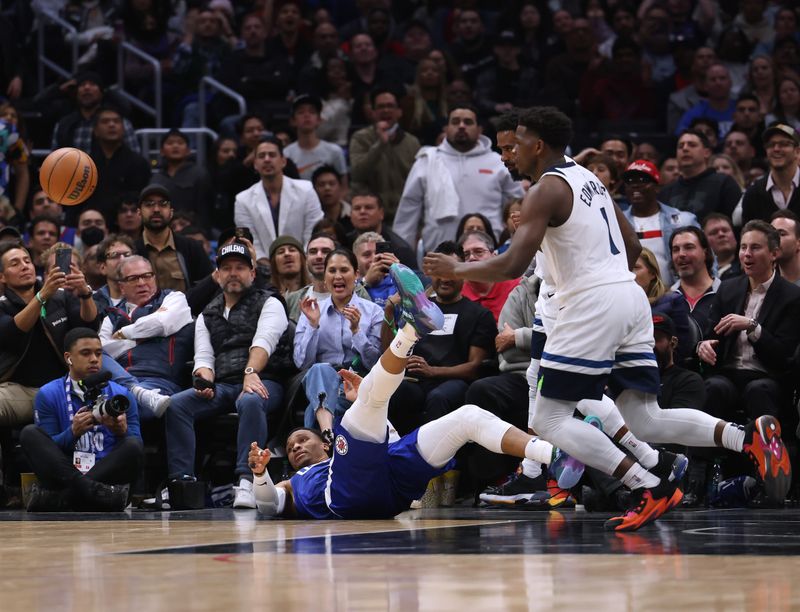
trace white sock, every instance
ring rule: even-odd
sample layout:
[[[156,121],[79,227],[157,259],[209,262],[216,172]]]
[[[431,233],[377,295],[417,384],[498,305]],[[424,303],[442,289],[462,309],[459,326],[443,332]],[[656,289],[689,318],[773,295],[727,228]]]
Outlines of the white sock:
[[[660,479],[646,470],[646,469],[637,463],[628,470],[621,480],[629,489],[633,490],[639,488],[652,488],[658,485],[660,481]]]
[[[745,432],[743,428],[733,423],[726,423],[726,424],[722,432],[722,446],[727,449],[742,453],[745,436]]]
[[[529,478],[534,479],[542,474],[542,464],[527,458],[523,459],[521,463],[523,475]]]
[[[629,431],[622,436],[618,442],[621,446],[632,453],[637,459],[640,464],[647,469],[657,466],[658,460],[658,452],[647,444],[640,441]]]
[[[419,339],[414,329],[409,323],[398,330],[397,334],[388,347],[392,353],[399,358],[405,359],[411,356],[414,347]]]
[[[544,463],[549,465],[551,461],[553,451],[553,447],[550,443],[535,437],[526,444],[525,453],[526,458],[539,463]]]

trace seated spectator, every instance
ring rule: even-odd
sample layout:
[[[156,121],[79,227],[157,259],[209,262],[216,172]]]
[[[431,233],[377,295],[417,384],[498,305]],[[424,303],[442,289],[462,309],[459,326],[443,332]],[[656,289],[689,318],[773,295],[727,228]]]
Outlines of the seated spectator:
[[[519,224],[520,214],[522,203],[522,199],[511,200],[504,205],[503,214],[504,228],[500,236],[499,245],[496,250],[497,254],[501,254],[507,250]]]
[[[98,260],[97,254],[99,245],[94,245],[85,249],[83,259],[82,257],[80,268],[84,275],[90,287],[95,291],[106,285],[106,278],[103,272],[101,265]]]
[[[667,110],[667,134],[676,134],[678,124],[684,113],[697,104],[705,97],[706,75],[707,70],[715,62],[716,54],[712,48],[704,46],[694,50],[691,66],[691,82],[684,87],[670,94]]]
[[[704,219],[702,227],[717,262],[717,275],[722,281],[742,274],[738,256],[738,246],[733,224],[730,218],[720,213],[711,213]]]
[[[102,350],[97,331],[78,326],[64,336],[64,357],[69,368],[67,376],[62,375],[42,386],[35,398],[35,424],[26,426],[20,436],[21,447],[38,479],[31,493],[27,508],[31,512],[50,510],[123,511],[128,503],[129,486],[138,478],[143,460],[143,449],[136,402],[125,388],[113,382],[104,383],[100,389],[90,388],[84,384],[90,376],[99,372],[102,366]],[[127,409],[118,416],[103,414],[98,417],[93,411],[95,396],[124,401]]]
[[[588,170],[594,174],[608,191],[621,210],[626,210],[630,207],[630,203],[622,191],[623,183],[621,176],[625,169],[621,170],[613,157],[606,153],[597,152],[588,156],[583,163]]]
[[[153,389],[163,394],[172,395],[181,391],[185,364],[192,359],[194,336],[191,312],[184,294],[178,291],[160,290],[150,261],[140,256],[134,255],[122,259],[118,267],[118,281],[123,299],[113,308],[109,309],[101,325],[99,335],[104,351],[119,362],[125,364],[125,369],[138,380],[138,386],[144,389]],[[145,420],[162,417],[169,404],[161,401],[158,413],[140,406],[140,419]]]
[[[136,250],[138,254],[148,258],[153,265],[159,288],[180,291],[185,294],[195,285],[214,271],[211,263],[200,245],[195,241],[175,233],[169,226],[174,213],[169,192],[163,185],[153,183],[142,189],[139,199],[139,207],[144,229],[141,238],[136,243]]]
[[[660,185],[662,188],[672,184],[680,177],[677,159],[674,157],[667,157],[661,164],[659,169],[661,178]]]
[[[767,159],[770,170],[767,176],[757,180],[746,191],[742,201],[742,218],[744,223],[754,219],[767,220],[777,210],[790,210],[797,215],[800,213],[800,163],[797,159],[800,155],[800,137],[793,127],[782,124],[776,124],[766,129],[762,137],[767,154]]]
[[[92,146],[94,128],[98,112],[102,107],[104,101],[103,80],[98,73],[87,71],[78,74],[75,78],[76,93],[75,97],[77,109],[59,120],[53,130],[51,145],[52,150],[64,147],[74,147],[90,153]],[[140,146],[132,125],[128,119],[122,117],[121,126],[125,146],[135,153],[140,153]]]
[[[475,81],[475,94],[480,110],[488,115],[511,111],[513,107],[521,108],[530,106],[534,102],[539,86],[539,75],[534,65],[523,65],[520,60],[523,45],[521,38],[513,29],[503,29],[494,38],[492,49],[493,53],[493,62],[478,71]]]
[[[796,130],[800,130],[800,76],[787,74],[779,79],[777,88],[778,96],[774,111],[766,115],[763,123],[768,126],[774,123],[780,123],[788,125],[792,127]]]
[[[760,111],[760,100],[754,93],[741,93],[737,99],[733,118],[734,122],[731,127],[731,131],[735,129],[746,135],[747,139],[754,149],[754,156],[763,157],[764,151],[761,141],[761,136],[764,130],[765,125],[763,121],[763,116]]]
[[[295,128],[297,135],[297,140],[284,148],[284,155],[296,164],[300,178],[310,180],[318,167],[325,165],[333,166],[342,177],[345,192],[347,189],[347,167],[343,151],[338,145],[321,140],[317,133],[321,120],[322,103],[319,98],[309,95],[300,95],[294,99],[292,104],[291,125]]]
[[[712,375],[705,380],[708,397],[706,411],[715,416],[727,415],[736,421],[736,409],[742,409],[747,422],[763,413],[785,419],[793,388],[792,359],[800,342],[800,289],[775,273],[775,263],[780,249],[780,239],[776,230],[766,222],[755,220],[744,225],[741,237],[740,260],[745,275],[721,283],[713,301],[706,330],[706,339],[697,346],[697,354],[704,363],[712,367]]]
[[[381,353],[380,331],[383,320],[383,308],[354,294],[358,265],[352,252],[338,247],[325,257],[324,283],[331,296],[319,302],[309,294],[300,301],[301,315],[298,322],[294,343],[294,363],[300,369],[307,370],[303,378],[303,386],[309,403],[305,414],[304,423],[306,427],[315,427],[318,422],[323,429],[332,429],[333,417],[340,418],[347,407],[339,403],[340,379],[337,372],[341,368],[364,372],[374,366]]]
[[[716,153],[720,151],[722,138],[719,135],[719,124],[713,119],[705,117],[699,117],[692,121],[688,129],[702,134],[707,138],[709,146],[712,152]]]
[[[701,117],[714,119],[719,125],[719,137],[724,138],[733,123],[733,115],[736,104],[735,100],[731,97],[732,81],[728,68],[721,63],[715,63],[708,67],[706,72],[705,89],[707,97],[699,102],[684,113],[680,120],[674,134],[679,135],[688,129],[692,120]]]
[[[756,151],[752,144],[748,135],[738,127],[734,126],[728,133],[723,141],[723,152],[733,160],[737,165],[741,172],[746,174],[749,170],[756,155]]]
[[[320,202],[324,217],[340,225],[347,231],[352,231],[352,224],[350,218],[351,207],[349,202],[344,200],[345,192],[342,175],[332,166],[324,165],[316,169],[313,174],[311,180]]]
[[[93,295],[99,313],[103,316],[107,314],[107,309],[117,306],[123,298],[119,283],[119,266],[124,259],[135,254],[135,246],[133,241],[127,236],[120,234],[111,234],[98,245],[97,252],[97,259],[106,280],[106,284],[95,291]]]
[[[420,143],[417,138],[400,127],[399,123],[404,115],[393,89],[378,87],[370,93],[373,115],[373,125],[362,129],[354,133],[350,141],[349,150],[352,178],[352,187],[354,192],[370,191],[379,194],[391,222],[400,199],[406,179],[420,147]]]
[[[213,299],[195,322],[194,387],[174,395],[165,419],[166,427],[168,474],[170,479],[194,479],[195,449],[194,422],[229,412],[233,407],[239,415],[235,474],[240,478],[234,502],[234,508],[255,508],[251,473],[247,464],[247,455],[251,442],[256,441],[263,447],[268,439],[267,416],[282,407],[283,387],[278,381],[284,375],[275,359],[277,348],[289,325],[283,305],[270,291],[253,288],[255,274],[254,263],[247,247],[235,241],[220,248],[217,255],[217,280],[223,292]]]
[[[511,280],[485,283],[474,281],[465,281],[461,294],[466,298],[479,304],[491,312],[496,322],[510,293],[520,282],[520,278]],[[490,236],[480,231],[475,231],[463,235],[458,242],[459,249],[463,254],[463,260],[467,262],[485,260],[496,256],[494,242]]]
[[[457,227],[455,237],[455,242],[459,241],[462,236],[467,233],[478,231],[482,232],[493,239],[496,234],[490,220],[484,215],[480,213],[468,213],[461,218]]]
[[[661,388],[658,398],[658,404],[662,409],[681,408],[699,408],[705,406],[706,400],[706,391],[704,383],[700,375],[675,364],[674,356],[680,353],[680,342],[675,324],[666,313],[653,313],[654,339],[654,350],[661,380]]]
[[[75,223],[79,214],[85,209],[93,208],[99,211],[108,219],[113,218],[116,204],[123,193],[141,190],[149,183],[151,175],[150,165],[144,158],[124,143],[123,118],[119,111],[110,107],[99,108],[95,114],[94,134],[90,154],[97,168],[98,176],[96,190],[83,204],[69,207],[66,212],[67,224]]]
[[[285,58],[291,68],[292,74],[297,74],[310,58],[314,50],[306,39],[302,30],[303,22],[300,2],[296,0],[287,0],[278,5],[274,14],[275,34],[266,40],[265,50],[267,57],[276,57]],[[295,82],[291,81],[291,86],[295,88]]]
[[[780,239],[780,251],[775,264],[781,277],[794,284],[800,286],[800,221],[796,215],[787,209],[774,212],[771,218],[771,224],[778,232]]]
[[[204,227],[208,227],[211,219],[210,215],[213,204],[213,192],[208,172],[205,168],[190,160],[190,148],[187,136],[178,129],[173,128],[162,138],[160,150],[162,164],[157,172],[153,174],[151,183],[164,185],[171,195],[172,206],[175,211],[190,211],[194,214],[196,223]]]
[[[142,219],[138,204],[138,193],[130,192],[122,195],[116,213],[116,225],[118,233],[129,237],[135,241],[141,237],[142,231]]]
[[[313,225],[324,216],[319,200],[310,182],[287,177],[282,173],[286,163],[281,143],[272,137],[259,142],[255,150],[256,156],[254,167],[262,179],[236,196],[234,217],[236,226],[250,228],[254,237],[254,244],[258,258],[267,257],[269,250],[269,246],[278,235],[292,235],[304,244],[311,237]]]
[[[400,263],[396,256],[390,251],[383,250],[383,248],[391,248],[391,244],[384,240],[382,236],[374,232],[365,232],[358,237],[353,244],[353,252],[358,263],[358,282],[364,286],[371,300],[379,306],[384,307],[390,297],[398,291],[392,278],[389,274],[389,268],[393,263]],[[385,245],[380,250],[377,245]]]
[[[722,153],[713,155],[709,160],[709,164],[715,171],[732,177],[744,193],[746,187],[744,175],[742,171],[732,157],[726,154]]]
[[[305,257],[302,245],[297,239],[291,236],[285,235],[277,237],[270,246],[269,257],[271,272],[271,279],[274,286],[281,295],[299,290],[310,282],[307,275]]]
[[[392,251],[401,263],[412,269],[417,269],[415,253],[410,245],[385,223],[385,211],[382,199],[375,193],[366,192],[353,195],[351,199],[351,222],[354,229],[347,237],[353,241],[361,234],[365,232],[374,232],[380,234],[392,247]]]
[[[678,345],[680,349],[679,357],[682,360],[693,355],[694,342],[689,341],[692,337],[689,309],[687,302],[678,292],[670,290],[660,275],[660,265],[652,251],[643,247],[634,267],[636,281],[642,288],[647,296],[650,303],[652,312],[668,315],[675,325],[677,335],[681,341]]]
[[[31,255],[21,243],[3,242],[0,246],[0,281],[4,288],[3,298],[0,302],[0,335],[3,339],[0,349],[0,378],[4,381],[0,388],[0,425],[13,427],[33,422],[33,400],[39,388],[49,381],[63,376],[66,371],[63,353],[55,347],[63,347],[67,332],[76,327],[97,327],[99,323],[95,302],[91,299],[92,292],[79,269],[74,265],[67,276],[56,266],[47,271],[44,282],[37,281]]]
[[[74,242],[74,246],[75,250],[82,254],[85,248],[91,246],[98,244],[108,235],[108,227],[105,218],[101,212],[93,208],[86,208],[80,214],[77,220],[77,235]]]
[[[700,227],[697,219],[693,213],[678,210],[659,201],[658,192],[660,177],[655,165],[645,160],[637,160],[630,164],[623,175],[626,195],[632,206],[623,213],[631,224],[641,244],[652,252],[658,262],[662,278],[668,287],[676,280],[670,267],[671,255],[669,248],[669,241],[672,234],[677,228],[688,226]]]
[[[205,229],[195,225],[190,225],[183,228],[179,233],[183,236],[196,241],[202,246],[204,252],[209,259],[213,257],[212,248],[208,233]]]
[[[741,189],[731,177],[718,173],[708,165],[711,154],[711,148],[707,138],[702,133],[690,130],[682,133],[678,140],[676,155],[680,173],[679,179],[661,190],[658,199],[677,209],[694,213],[698,219],[704,219],[710,212],[718,212],[731,216],[741,197]]]
[[[57,241],[69,244],[74,244],[76,232],[75,226],[68,226],[64,225],[64,218],[63,207],[49,198],[45,191],[37,187],[33,191],[30,206],[27,213],[26,218],[32,220],[42,216],[52,218],[58,221],[60,226],[60,234]],[[26,223],[25,227],[29,229],[25,236],[27,242],[30,228],[30,223]]]
[[[713,275],[714,257],[705,234],[698,228],[689,226],[675,230],[670,238],[670,250],[672,258],[672,265],[679,279],[671,286],[672,290],[682,295],[688,305],[692,317],[702,330],[706,330],[708,326],[710,308],[721,281]]]
[[[496,331],[496,322],[485,308],[462,296],[463,280],[448,280],[432,277],[433,300],[444,313],[445,323],[442,329],[423,337],[415,347],[406,369],[406,379],[400,385],[389,403],[389,418],[402,434],[420,425],[409,418],[412,411],[416,411],[423,422],[429,422],[451,412],[465,403],[465,397],[469,383],[477,378],[482,362],[494,354]],[[456,244],[450,241],[440,244],[436,251],[458,259]]]

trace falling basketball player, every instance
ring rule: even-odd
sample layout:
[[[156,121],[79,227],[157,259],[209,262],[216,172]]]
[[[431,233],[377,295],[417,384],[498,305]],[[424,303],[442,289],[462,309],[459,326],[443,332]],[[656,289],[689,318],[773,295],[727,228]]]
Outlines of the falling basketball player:
[[[288,461],[297,473],[288,480],[274,485],[266,468],[271,454],[252,443],[248,460],[254,475],[254,488],[259,511],[269,515],[318,519],[380,519],[390,518],[409,508],[412,501],[423,496],[429,480],[453,468],[455,453],[468,442],[475,442],[489,450],[549,464],[555,454],[552,445],[522,431],[474,405],[465,405],[393,442],[388,441],[388,401],[401,382],[414,346],[421,336],[442,327],[445,319],[438,307],[427,299],[421,282],[411,270],[395,263],[389,270],[400,293],[403,318],[406,322],[370,373],[363,379],[352,371],[340,370],[347,399],[354,402],[334,431],[333,453],[318,431],[304,428],[294,430],[287,439]],[[574,460],[565,457],[562,462],[571,464],[567,471],[577,480],[582,472]]]
[[[630,270],[637,257],[638,240],[600,181],[590,172],[564,155],[573,133],[570,119],[555,108],[536,107],[521,114],[517,131],[517,164],[519,171],[538,182],[527,193],[521,211],[521,222],[506,253],[482,262],[459,263],[432,253],[424,258],[425,273],[445,278],[490,282],[521,276],[540,246],[548,260],[559,302],[555,324],[544,345],[533,430],[580,461],[621,480],[633,492],[630,510],[607,521],[605,528],[616,531],[637,530],[676,506],[683,497],[677,480],[661,479],[624,454],[608,438],[590,424],[572,417],[578,400],[600,399],[607,384],[628,427],[636,437],[654,443],[676,443],[692,446],[719,446],[748,455],[754,462],[770,499],[782,503],[791,481],[791,467],[786,449],[780,437],[780,424],[773,416],[762,416],[744,428],[689,409],[660,410],[657,401],[659,374],[653,350],[653,330],[649,303]]]

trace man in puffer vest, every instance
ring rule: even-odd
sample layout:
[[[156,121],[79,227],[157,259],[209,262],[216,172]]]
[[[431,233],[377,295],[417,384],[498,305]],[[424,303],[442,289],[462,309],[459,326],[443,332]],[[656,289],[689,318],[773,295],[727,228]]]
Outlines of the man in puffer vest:
[[[255,273],[253,260],[246,246],[235,241],[218,249],[216,279],[223,292],[212,300],[197,319],[195,327],[194,387],[173,396],[166,417],[168,475],[171,480],[193,480],[195,459],[195,421],[209,418],[235,410],[239,416],[236,473],[239,479],[233,508],[256,508],[251,471],[248,465],[248,454],[251,441],[258,441],[262,447],[267,441],[267,416],[282,407],[284,393],[276,359],[271,360],[289,324],[284,304],[267,290],[253,287]]]
[[[167,289],[159,290],[152,265],[148,259],[135,255],[123,260],[118,269],[118,280],[123,300],[117,306],[108,308],[99,333],[105,351],[139,381],[133,390],[155,390],[167,396],[178,393],[186,386],[182,381],[187,362],[193,357],[194,327],[190,309],[184,293]],[[170,401],[147,403],[137,397],[140,407],[140,420],[146,420],[162,417]]]

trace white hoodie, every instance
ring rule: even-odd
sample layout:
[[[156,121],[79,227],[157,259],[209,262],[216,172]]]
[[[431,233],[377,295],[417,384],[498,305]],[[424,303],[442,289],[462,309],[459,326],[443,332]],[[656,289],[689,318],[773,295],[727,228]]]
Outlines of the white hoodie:
[[[423,217],[422,241],[425,250],[432,250],[443,240],[454,240],[460,218],[467,213],[481,213],[491,221],[497,238],[502,230],[502,206],[510,199],[523,197],[522,186],[513,180],[498,154],[491,150],[491,141],[481,134],[475,148],[465,153],[457,152],[446,139],[437,147],[425,147],[420,150],[407,178],[392,229],[411,245],[416,244],[420,218]],[[449,179],[439,174],[445,170],[449,173]],[[435,184],[429,184],[431,180],[439,181]],[[432,168],[435,175],[429,177]]]

